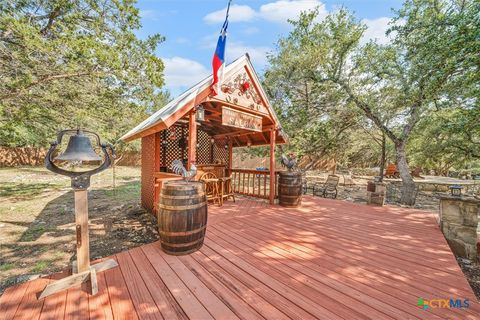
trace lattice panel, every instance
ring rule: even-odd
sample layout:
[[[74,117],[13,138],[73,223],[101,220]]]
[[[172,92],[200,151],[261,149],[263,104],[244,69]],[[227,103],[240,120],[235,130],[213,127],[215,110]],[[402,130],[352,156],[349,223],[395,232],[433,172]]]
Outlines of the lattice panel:
[[[165,156],[160,158],[160,166],[166,166],[170,171],[172,161],[178,159],[179,159],[186,163],[188,157],[187,153],[188,143],[188,128],[183,128],[183,137],[182,135],[182,127],[173,127],[166,130],[166,138],[167,144],[165,150]],[[227,141],[218,141],[213,147],[213,157],[212,153],[211,137],[204,131],[199,128],[197,132],[197,149],[196,160],[197,164],[207,164],[216,163],[217,160],[221,160],[223,163],[228,164],[228,150],[226,150],[224,146]],[[182,139],[182,136],[185,144],[183,150],[179,143]],[[164,136],[162,132],[161,135],[162,140]],[[173,136],[171,132],[176,132]],[[175,140],[170,138],[174,136]]]
[[[229,162],[228,155],[228,148],[224,147],[229,143],[225,140],[220,140],[222,141],[218,141],[214,144],[213,153],[213,162],[216,163],[220,160],[222,164],[228,165],[228,160]]]
[[[197,160],[197,164],[208,164],[212,163],[211,154],[211,137],[205,132],[201,130],[197,130],[197,151],[196,156]]]
[[[153,212],[154,200],[154,178],[153,174],[155,170],[155,135],[153,134],[142,138],[141,145],[141,158],[142,162],[141,171],[141,199],[142,207],[149,211]]]
[[[182,128],[178,127],[173,127],[166,130],[166,137],[167,145],[165,151],[165,157],[161,157],[161,166],[165,166],[171,169],[171,165],[173,161],[178,159],[182,160],[187,159],[186,146],[186,142],[187,144],[186,138],[188,135],[187,129],[183,129],[183,136],[182,133]],[[182,138],[184,139],[185,147],[182,149],[180,145]],[[175,140],[170,138],[175,137]],[[163,163],[163,158],[166,160]]]

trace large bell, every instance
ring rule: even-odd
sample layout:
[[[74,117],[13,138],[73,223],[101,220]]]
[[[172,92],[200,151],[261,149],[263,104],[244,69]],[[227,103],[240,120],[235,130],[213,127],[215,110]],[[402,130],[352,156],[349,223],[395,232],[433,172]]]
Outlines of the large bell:
[[[99,161],[103,159],[93,150],[90,140],[81,130],[77,130],[76,134],[70,137],[66,150],[60,155],[55,158],[55,160],[70,161]]]

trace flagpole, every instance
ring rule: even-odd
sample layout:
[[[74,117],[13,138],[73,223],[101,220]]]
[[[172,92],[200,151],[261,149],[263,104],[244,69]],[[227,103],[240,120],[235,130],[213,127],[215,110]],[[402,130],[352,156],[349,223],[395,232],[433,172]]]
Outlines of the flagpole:
[[[223,81],[223,70],[225,66],[225,53],[226,35],[228,26],[228,22],[229,12],[232,0],[229,0],[226,13],[226,17],[220,33],[213,59],[212,61],[213,73],[212,75],[213,79],[211,86],[211,95],[214,96],[218,94],[220,90],[219,86],[220,86]]]

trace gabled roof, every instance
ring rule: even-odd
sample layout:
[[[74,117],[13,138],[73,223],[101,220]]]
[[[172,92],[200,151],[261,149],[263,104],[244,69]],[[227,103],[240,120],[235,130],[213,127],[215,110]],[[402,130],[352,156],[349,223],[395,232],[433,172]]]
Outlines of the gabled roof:
[[[211,74],[174,99],[124,135],[120,139],[125,141],[129,141],[166,129],[186,114],[193,108],[207,98],[210,92],[210,88],[213,78]],[[224,72],[225,79],[230,74],[242,67],[246,66],[253,71],[251,74],[257,84],[262,98],[265,103],[275,127],[279,129],[279,134],[286,139],[284,135],[281,131],[280,123],[261,85],[259,79],[249,58],[247,53],[226,66]]]

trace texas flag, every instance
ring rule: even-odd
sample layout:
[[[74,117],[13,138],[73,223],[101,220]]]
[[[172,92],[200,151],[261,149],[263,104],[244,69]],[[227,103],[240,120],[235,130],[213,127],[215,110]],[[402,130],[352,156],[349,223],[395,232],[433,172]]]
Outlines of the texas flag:
[[[225,22],[222,27],[213,58],[212,62],[213,72],[213,81],[211,87],[212,92],[211,95],[213,96],[217,95],[220,91],[220,87],[223,80],[223,74],[225,63],[225,54],[226,38],[228,23],[228,18],[231,0],[230,0],[228,4]]]

